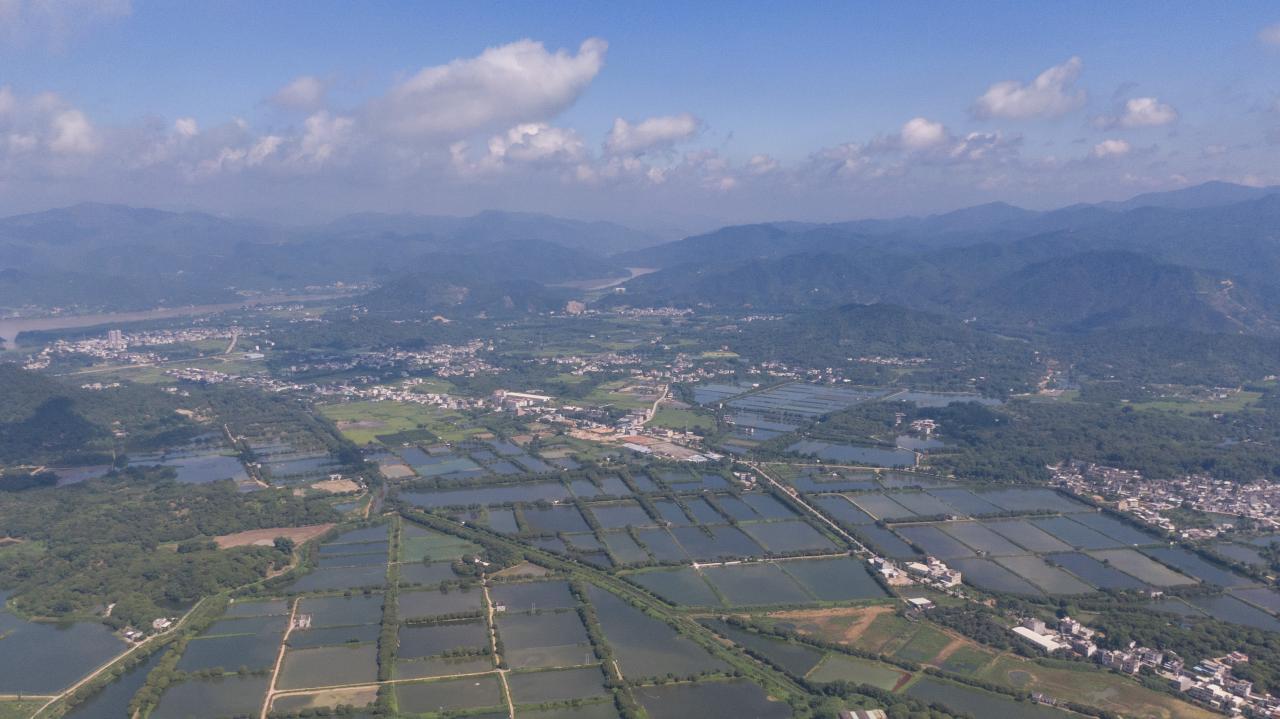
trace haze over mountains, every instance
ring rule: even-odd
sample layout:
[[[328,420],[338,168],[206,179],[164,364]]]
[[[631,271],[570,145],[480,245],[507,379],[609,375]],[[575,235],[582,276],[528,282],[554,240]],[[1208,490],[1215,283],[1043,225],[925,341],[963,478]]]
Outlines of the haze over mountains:
[[[811,311],[851,304],[892,304],[1007,330],[1083,332],[1133,327],[1169,327],[1199,332],[1280,335],[1280,187],[1258,188],[1215,182],[1171,192],[1142,195],[1129,200],[1038,212],[996,202],[933,216],[821,224],[786,222],[733,226],[672,242],[614,224],[518,213],[486,212],[471,217],[359,214],[314,227],[290,227],[197,214],[89,204],[0,219],[0,307],[58,306],[82,309],[132,309],[233,299],[237,292],[297,291],[338,283],[380,285],[365,298],[371,309],[473,312],[524,312],[557,309],[570,294],[553,286],[585,279],[626,277],[626,267],[656,268],[600,301],[607,306],[703,306],[728,310]]]

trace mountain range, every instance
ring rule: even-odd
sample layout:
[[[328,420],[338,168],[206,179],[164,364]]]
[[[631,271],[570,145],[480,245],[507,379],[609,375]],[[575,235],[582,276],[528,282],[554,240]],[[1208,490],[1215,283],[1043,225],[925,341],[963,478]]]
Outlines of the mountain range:
[[[0,309],[59,306],[80,309],[124,309],[225,300],[245,291],[294,291],[338,282],[379,286],[363,299],[372,310],[541,311],[554,308],[574,293],[556,286],[583,280],[626,277],[628,267],[655,268],[598,301],[599,306],[697,306],[729,311],[809,312],[853,304],[889,304],[969,321],[1001,331],[1082,333],[1137,327],[1169,327],[1198,332],[1280,335],[1280,187],[1259,188],[1215,182],[1169,192],[1149,193],[1122,201],[1035,211],[996,202],[931,216],[818,224],[792,221],[732,226],[670,242],[617,225],[522,213],[485,212],[469,217],[363,213],[314,226],[294,227],[203,214],[87,204],[0,219]]]

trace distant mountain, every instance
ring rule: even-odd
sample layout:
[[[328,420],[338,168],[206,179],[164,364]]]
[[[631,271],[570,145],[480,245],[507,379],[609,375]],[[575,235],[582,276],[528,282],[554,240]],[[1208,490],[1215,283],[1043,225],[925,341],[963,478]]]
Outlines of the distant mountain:
[[[428,238],[443,249],[463,250],[497,242],[533,240],[543,241],[604,255],[655,245],[661,241],[658,237],[609,222],[591,222],[565,219],[542,214],[487,211],[468,217],[364,213],[343,217],[308,233],[353,238],[385,236],[416,236]]]
[[[995,318],[999,322],[1037,324],[1056,330],[1086,331],[1128,327],[1166,327],[1213,333],[1252,332],[1262,334],[1280,334],[1280,326],[1270,302],[1241,288],[1238,283],[1185,267],[1165,264],[1136,253],[1120,251],[1098,251],[1077,254],[1027,266],[980,291],[970,305],[973,312]]]
[[[623,267],[661,268],[626,283],[625,294],[611,294],[604,303],[704,305],[726,309],[795,309],[831,307],[851,302],[885,302],[1016,326],[1063,327],[1153,326],[1162,315],[1188,328],[1272,332],[1270,298],[1280,295],[1280,188],[1254,188],[1226,183],[1209,183],[1172,192],[1144,194],[1124,202],[1072,206],[1042,213],[996,202],[932,216],[819,224],[790,221],[733,226],[659,245],[651,235],[604,222],[585,222],[527,213],[485,212],[469,217],[363,213],[313,227],[287,227],[204,214],[89,204],[0,219],[0,307],[59,306],[86,309],[139,309],[158,305],[229,300],[240,290],[290,291],[338,282],[384,284],[413,273],[473,286],[520,279],[544,284],[623,276]],[[1162,267],[1140,266],[1135,259],[1111,267],[1094,256],[1109,251],[1141,256]],[[1071,265],[1031,267],[1079,255]],[[1064,289],[1047,299],[1039,285]],[[1222,280],[1232,283],[1228,291],[1214,290]],[[473,273],[482,264],[488,276]]]
[[[460,316],[505,316],[561,310],[572,294],[564,290],[554,289],[529,280],[511,278],[503,279],[462,276],[456,273],[419,272],[399,277],[355,300],[373,314],[390,314],[400,316],[419,314],[441,314],[451,319]]]
[[[1034,363],[1029,344],[990,333],[955,318],[894,305],[880,304],[849,304],[822,310],[802,312],[780,320],[748,322],[722,340],[731,348],[745,356],[813,367],[860,367],[861,358],[876,356],[918,360],[926,365],[918,379],[939,386],[976,389],[996,395],[1027,388]]]
[[[376,290],[356,299],[361,304],[374,313],[415,313],[419,312],[506,315],[560,310],[574,294],[567,290],[546,286],[574,280],[627,276],[626,271],[595,255],[541,241],[510,240],[486,245],[470,253],[430,253],[418,257]]]
[[[0,219],[0,307],[49,306],[138,310],[164,304],[183,304],[231,300],[238,289],[289,291],[336,282],[375,283],[433,264],[456,262],[465,254],[484,258],[489,270],[542,283],[625,276],[625,270],[603,258],[608,251],[653,242],[648,236],[608,223],[588,223],[545,216],[490,212],[467,218],[435,218],[406,215],[358,215],[318,228],[291,228],[189,212],[178,213],[113,205],[87,204]]]
[[[1240,203],[1272,195],[1280,194],[1280,186],[1256,187],[1218,181],[1213,181],[1178,190],[1141,194],[1125,201],[1099,203],[1095,206],[1110,210],[1122,211],[1144,207],[1156,207],[1172,209],[1195,209]]]

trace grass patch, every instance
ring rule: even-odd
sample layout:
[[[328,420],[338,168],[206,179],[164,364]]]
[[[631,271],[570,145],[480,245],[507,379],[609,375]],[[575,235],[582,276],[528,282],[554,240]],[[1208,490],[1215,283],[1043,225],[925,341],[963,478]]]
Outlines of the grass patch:
[[[479,550],[478,546],[466,540],[435,532],[420,534],[416,530],[403,532],[400,547],[400,562],[420,562],[428,558],[432,561],[451,561],[468,554],[476,554]]]
[[[679,430],[702,429],[708,431],[714,431],[716,425],[713,417],[690,410],[669,408],[660,408],[649,425]]]
[[[460,441],[483,430],[464,426],[468,423],[468,419],[457,413],[430,406],[390,401],[361,401],[318,406],[321,413],[336,423],[344,436],[357,444],[376,442],[379,435],[395,435],[424,429],[447,441]]]
[[[949,636],[927,625],[920,625],[914,634],[892,655],[897,658],[921,664],[929,663],[952,641]]]
[[[1036,692],[1129,716],[1169,719],[1210,719],[1221,716],[1171,696],[1143,687],[1131,679],[1090,667],[1072,668],[1044,666],[1038,663],[1005,655],[998,658],[978,674],[977,678],[1007,687]]]
[[[896,687],[907,672],[887,664],[841,654],[831,653],[819,665],[809,672],[806,679],[816,682],[827,682],[844,681],[859,684],[867,684],[889,692]]]
[[[993,659],[993,653],[971,645],[966,645],[957,649],[941,663],[941,668],[946,671],[966,676],[973,676]]]
[[[886,653],[888,645],[897,641],[909,634],[915,629],[915,625],[892,613],[883,613],[876,617],[854,642],[855,647],[878,653]]]
[[[1197,412],[1227,413],[1241,411],[1252,405],[1262,398],[1262,392],[1242,391],[1221,399],[1191,400],[1162,400],[1146,402],[1136,402],[1131,404],[1135,409],[1163,411],[1181,414],[1189,414]]]
[[[0,719],[28,719],[45,703],[42,701],[15,700],[11,701],[0,701]]]

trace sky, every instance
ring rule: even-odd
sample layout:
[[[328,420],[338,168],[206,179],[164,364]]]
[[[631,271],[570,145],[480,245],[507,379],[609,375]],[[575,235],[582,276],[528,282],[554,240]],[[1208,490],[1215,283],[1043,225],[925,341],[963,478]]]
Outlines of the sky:
[[[0,0],[0,215],[92,201],[202,211],[304,224],[364,211],[465,215],[487,209],[541,212],[673,231],[764,220],[826,221],[934,213],[997,200],[1037,209],[1127,197],[1216,179],[1254,185],[1280,184],[1280,6],[1273,2],[719,2],[428,2],[60,0]]]

